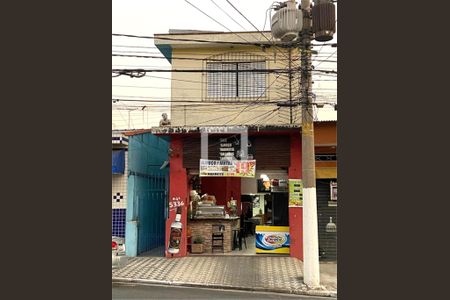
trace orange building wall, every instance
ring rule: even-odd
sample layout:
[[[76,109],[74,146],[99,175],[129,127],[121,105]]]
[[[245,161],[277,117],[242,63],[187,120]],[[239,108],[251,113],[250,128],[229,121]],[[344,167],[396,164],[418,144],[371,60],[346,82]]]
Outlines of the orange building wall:
[[[337,135],[336,122],[321,122],[319,123],[314,123],[314,132],[315,144],[316,146],[325,145],[337,145]]]

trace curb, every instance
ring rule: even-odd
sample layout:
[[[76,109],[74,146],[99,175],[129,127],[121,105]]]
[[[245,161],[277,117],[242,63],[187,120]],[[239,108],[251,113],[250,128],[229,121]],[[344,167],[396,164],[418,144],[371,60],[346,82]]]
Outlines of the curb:
[[[138,279],[117,277],[113,277],[111,282],[120,283],[125,283],[148,284],[155,284],[173,286],[198,287],[218,289],[227,289],[260,292],[269,292],[286,294],[305,295],[309,296],[332,297],[337,297],[337,292],[324,290],[290,290],[273,288],[253,287],[234,286],[230,285],[207,284],[193,283],[174,281],[159,280],[149,279]]]

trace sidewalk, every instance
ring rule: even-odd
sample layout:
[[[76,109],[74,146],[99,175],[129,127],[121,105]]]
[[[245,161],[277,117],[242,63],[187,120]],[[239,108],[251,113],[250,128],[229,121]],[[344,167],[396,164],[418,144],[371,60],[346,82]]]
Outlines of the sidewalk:
[[[320,296],[337,296],[337,265],[333,263],[321,263],[321,288],[313,290],[308,288],[303,284],[302,271],[302,262],[294,258],[288,257],[225,256],[168,258],[158,257],[133,257],[128,259],[128,264],[124,267],[112,270],[112,282],[124,282],[147,283],[215,288],[250,290]]]

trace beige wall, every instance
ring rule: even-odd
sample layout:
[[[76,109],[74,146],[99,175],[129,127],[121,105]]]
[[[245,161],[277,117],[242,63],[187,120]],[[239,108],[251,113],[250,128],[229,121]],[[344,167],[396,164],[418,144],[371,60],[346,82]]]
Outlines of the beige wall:
[[[276,104],[270,104],[266,101],[288,100],[289,91],[287,74],[283,74],[277,79],[278,74],[269,74],[266,83],[266,87],[271,86],[266,92],[266,96],[257,100],[262,105],[249,105],[248,101],[256,100],[238,99],[234,104],[208,104],[206,97],[206,73],[182,73],[172,72],[172,88],[171,93],[173,101],[194,101],[203,101],[209,105],[173,102],[171,110],[171,120],[173,126],[197,125],[213,125],[276,124],[289,124],[289,108],[285,107],[275,112],[271,112],[277,108]],[[197,46],[196,48],[173,48],[172,57],[172,69],[205,69],[204,60],[182,60],[176,58],[192,58],[205,59],[215,55],[245,52],[262,56],[267,60],[266,67],[270,69],[287,68],[288,64],[287,55],[287,50],[268,48],[263,52],[259,47],[238,46],[216,47],[201,47]],[[296,119],[296,124],[300,123],[301,119],[299,106],[293,109],[293,115]],[[292,87],[292,95],[298,95],[298,79],[294,79]],[[298,67],[298,59],[291,66]],[[292,58],[298,57],[298,52],[293,53]],[[243,112],[239,114],[244,108]]]

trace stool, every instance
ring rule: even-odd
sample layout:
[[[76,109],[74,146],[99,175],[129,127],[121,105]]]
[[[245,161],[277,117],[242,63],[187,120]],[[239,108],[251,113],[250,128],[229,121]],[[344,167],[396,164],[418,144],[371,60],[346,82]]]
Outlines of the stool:
[[[214,252],[214,249],[221,249],[223,253],[224,251],[224,236],[225,226],[222,224],[218,224],[216,225],[212,225],[212,240],[211,244],[212,248],[212,252]]]
[[[246,235],[245,230],[244,228],[240,228],[239,233],[239,247],[241,251],[242,247],[242,241],[244,241],[245,247],[247,249],[246,239]]]
[[[233,250],[239,246],[239,250],[241,250],[241,244],[240,233],[239,235],[240,228],[233,228],[232,231],[232,237],[233,235],[232,244],[232,250]]]

